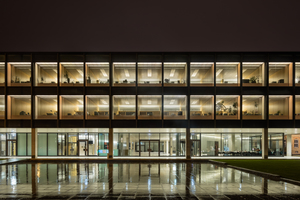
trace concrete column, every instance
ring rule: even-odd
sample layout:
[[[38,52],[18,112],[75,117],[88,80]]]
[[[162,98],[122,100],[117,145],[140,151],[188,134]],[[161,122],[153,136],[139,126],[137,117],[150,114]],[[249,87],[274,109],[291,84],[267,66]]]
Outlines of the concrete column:
[[[109,148],[109,153],[107,155],[107,159],[113,159],[113,129],[111,128],[109,128],[109,146],[108,144]]]
[[[113,165],[112,163],[108,163],[107,165],[108,171],[108,175],[109,189],[109,194],[112,194],[113,192]]]
[[[268,179],[266,178],[262,178],[262,194],[267,195],[268,193]]]
[[[286,156],[292,156],[292,135],[286,135],[287,137],[286,146],[287,144],[286,149]]]
[[[191,179],[192,169],[192,164],[190,163],[186,163],[186,178],[185,183],[186,181],[185,194],[187,199],[190,199],[191,194],[190,196]]]
[[[231,137],[231,141],[232,147],[231,151],[236,151],[237,150],[235,146],[235,134],[232,134]]]
[[[262,158],[264,159],[268,159],[268,129],[266,128],[263,129],[262,138]]]
[[[37,135],[36,128],[32,128],[31,131],[31,157],[32,159],[36,159],[37,157]]]
[[[186,159],[191,159],[191,145],[190,134],[190,130],[188,127],[186,130]]]

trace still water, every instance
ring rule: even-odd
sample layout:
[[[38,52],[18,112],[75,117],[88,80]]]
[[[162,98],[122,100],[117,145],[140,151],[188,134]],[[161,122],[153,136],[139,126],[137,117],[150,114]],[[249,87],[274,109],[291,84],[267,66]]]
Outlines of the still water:
[[[53,199],[98,199],[102,198],[111,199],[120,199],[124,198],[131,199],[213,199],[217,197],[228,199],[231,195],[280,195],[287,194],[300,195],[300,187],[295,185],[279,181],[275,181],[234,169],[221,167],[210,163],[195,164],[191,163],[175,163],[153,164],[144,163],[130,164],[77,163],[43,164],[22,164],[0,165],[0,198],[30,198]]]

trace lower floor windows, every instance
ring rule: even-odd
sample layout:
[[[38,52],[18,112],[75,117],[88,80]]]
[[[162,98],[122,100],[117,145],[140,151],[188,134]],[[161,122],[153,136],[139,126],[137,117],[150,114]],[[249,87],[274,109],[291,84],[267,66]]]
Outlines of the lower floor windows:
[[[18,133],[12,132],[14,133],[0,133],[0,156],[30,156],[31,154],[31,133]]]

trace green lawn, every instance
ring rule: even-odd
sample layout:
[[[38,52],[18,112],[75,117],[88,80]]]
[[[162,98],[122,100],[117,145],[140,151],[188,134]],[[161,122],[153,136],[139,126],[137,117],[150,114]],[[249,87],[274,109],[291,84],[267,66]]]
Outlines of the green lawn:
[[[241,167],[258,171],[275,174],[282,176],[282,177],[296,180],[300,181],[300,170],[299,172],[300,166],[300,160],[214,160],[216,161],[228,163],[228,165],[232,165],[234,166]]]

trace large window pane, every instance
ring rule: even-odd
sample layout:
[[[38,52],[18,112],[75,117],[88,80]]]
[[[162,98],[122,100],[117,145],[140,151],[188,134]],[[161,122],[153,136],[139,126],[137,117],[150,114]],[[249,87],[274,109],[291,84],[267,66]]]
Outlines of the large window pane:
[[[243,62],[242,80],[242,84],[244,87],[247,86],[265,86],[265,64],[262,62]]]
[[[295,86],[300,86],[300,62],[296,62],[295,65]]]
[[[269,146],[268,155],[271,156],[284,156],[283,150],[284,152],[283,145],[283,133],[279,133],[277,134],[269,134]]]
[[[223,133],[222,136],[222,141],[221,145],[222,149],[220,153],[224,156],[241,156],[241,134],[231,134]]]
[[[109,76],[109,63],[107,62],[90,62],[86,63],[86,85],[89,86],[109,86],[109,81],[110,83]]]
[[[82,62],[62,62],[64,63],[60,63],[60,85],[63,86],[71,86],[69,87],[78,86],[83,86],[83,69],[84,67]]]
[[[54,134],[48,134],[48,156],[57,156],[57,135],[56,133]]]
[[[38,149],[37,149],[39,157],[40,156],[47,156],[47,134],[38,134]]]
[[[217,86],[239,86],[240,83],[239,80],[240,63],[232,62],[217,62],[216,65],[216,82]]]
[[[276,87],[281,86],[290,86],[294,85],[292,83],[292,69],[293,67],[291,62],[272,62],[270,63],[269,64],[269,86],[273,87],[272,86]]]
[[[87,106],[86,107],[86,119],[109,119],[109,96],[107,95],[89,95],[87,96],[86,97],[86,102]]]
[[[214,97],[211,95],[191,95],[190,98],[190,119],[214,119],[214,106],[213,108],[214,102]]]
[[[27,133],[27,155],[30,156],[31,154],[31,147],[32,149],[31,144],[31,133]]]
[[[136,117],[136,105],[135,96],[133,95],[116,95],[114,96],[113,97],[113,110],[114,116],[113,114],[113,119],[135,119]]]
[[[261,139],[262,134],[258,134],[252,133],[254,134],[248,133],[243,133],[242,136],[242,155],[245,156],[261,156],[262,152]]]
[[[89,155],[94,155],[94,156],[98,155],[98,133],[89,133],[88,146],[89,151]]]
[[[4,133],[0,133],[0,156],[6,156],[6,134]]]
[[[35,113],[36,111],[35,118],[38,119],[57,119],[57,96],[55,95],[38,95],[36,96],[35,97],[35,108],[36,106]]]
[[[222,95],[218,95],[216,98],[216,119],[239,119],[239,111],[240,113],[239,105],[240,97],[236,95],[226,95],[228,96]]]
[[[31,119],[31,96],[29,95],[10,95],[12,96],[8,96],[8,110],[7,115],[8,119]]]
[[[67,154],[70,156],[77,156],[78,154],[78,147],[77,143],[78,139],[77,133],[70,133],[68,134],[67,149]]]
[[[18,133],[17,136],[17,141],[18,139],[17,146],[17,153],[18,151],[17,155],[20,156],[26,156],[26,133]]]
[[[295,98],[295,102],[296,100],[295,105],[295,119],[300,119],[300,95],[296,95]]]
[[[171,63],[168,62],[164,63],[164,86],[175,86],[173,87],[180,86],[185,86],[187,85],[186,80],[187,73],[186,72],[187,65],[188,64],[179,62],[177,63]]]
[[[113,145],[111,144],[109,144],[108,134],[106,133],[99,133],[99,150],[98,155],[101,156],[107,156],[108,152],[109,145]]]
[[[81,95],[63,95],[61,96],[60,97],[60,118],[63,119],[83,119],[83,96]]]
[[[193,86],[214,86],[214,66],[213,62],[207,63],[197,63],[193,62],[191,63],[190,64],[190,85]]]
[[[139,63],[138,64],[138,86],[161,86],[162,80],[162,63],[145,63],[141,62]]]
[[[124,63],[120,63],[116,62],[118,63],[113,63],[113,86],[136,86],[136,63],[132,62]]]
[[[35,70],[36,68],[35,77],[35,85],[38,86],[44,86],[42,87],[49,86],[57,86],[57,63],[55,62],[37,62],[39,63],[35,63]]]
[[[170,95],[165,95],[164,98],[164,119],[186,119],[186,96],[184,95],[178,95],[174,96]]]
[[[29,62],[9,62],[11,63],[7,63],[7,69],[8,77],[7,75],[8,81],[8,86],[26,86],[30,87],[31,85],[31,63]]]
[[[215,134],[205,133],[201,133],[201,156],[218,156],[220,151],[221,139],[221,134]]]
[[[242,109],[243,119],[265,119],[264,116],[265,107],[264,102],[264,96],[260,95],[243,95],[243,100]]]
[[[270,95],[269,98],[269,118],[270,120],[275,119],[292,119],[292,104],[293,106],[292,100],[292,96],[280,95]]]
[[[138,119],[161,119],[161,96],[157,95],[139,95],[138,98]]]

